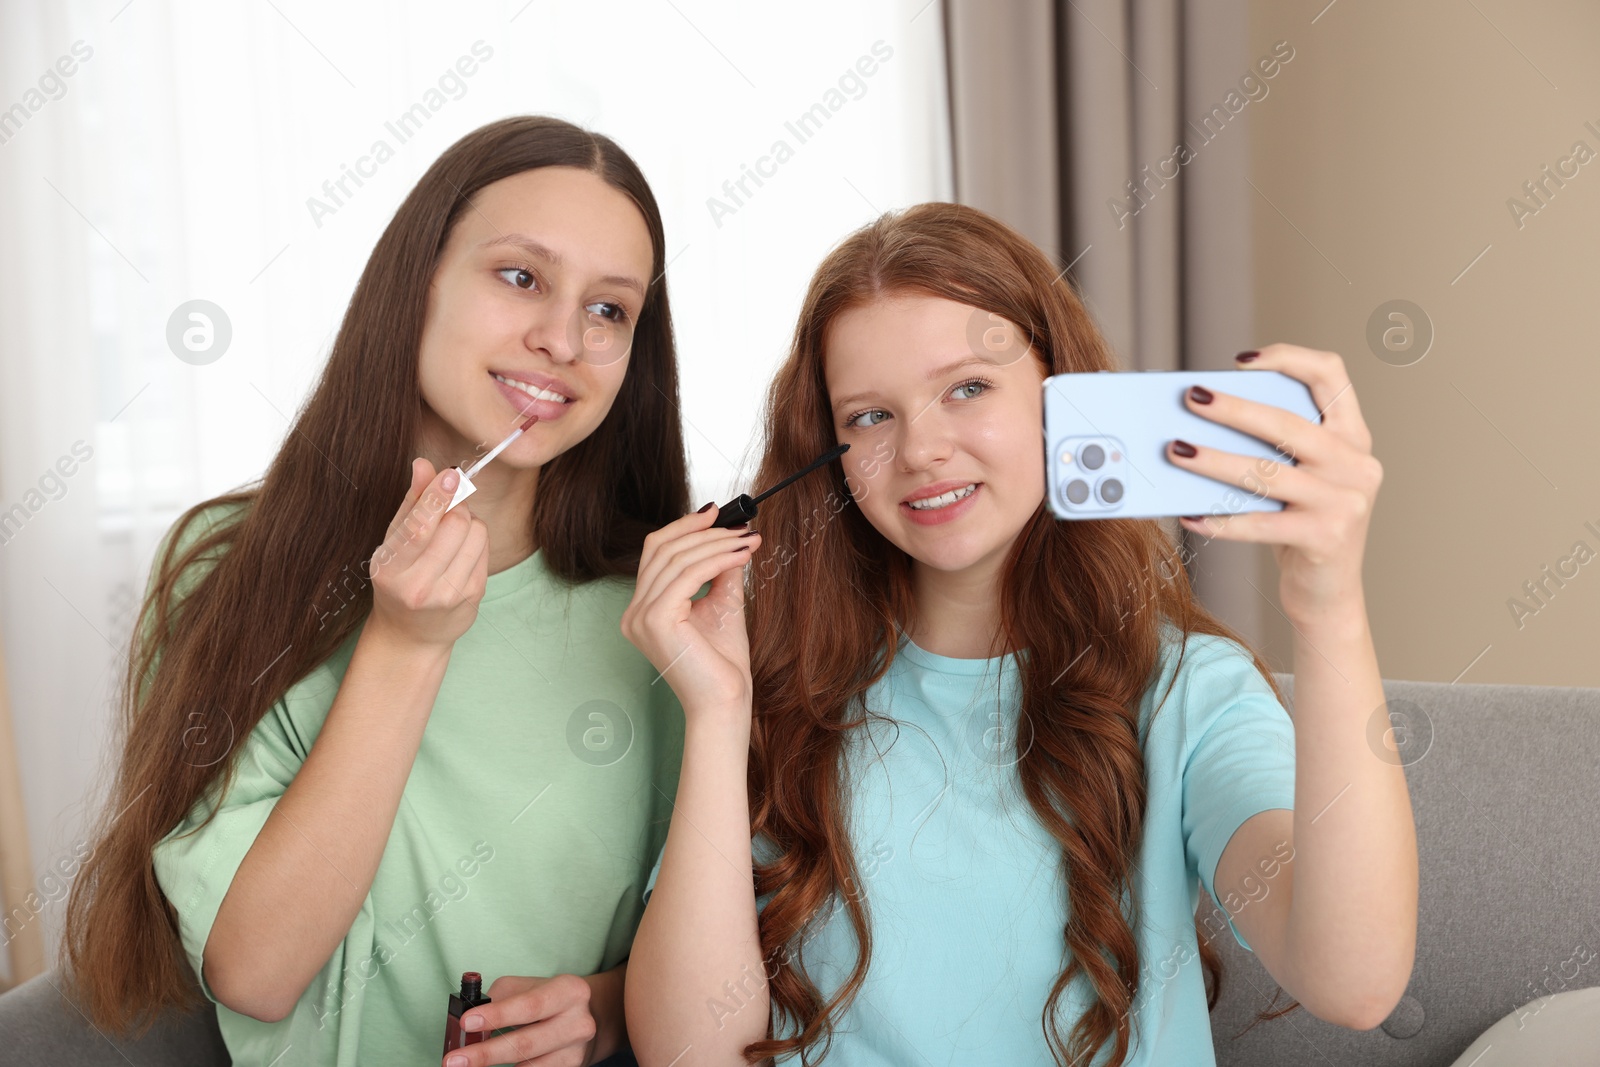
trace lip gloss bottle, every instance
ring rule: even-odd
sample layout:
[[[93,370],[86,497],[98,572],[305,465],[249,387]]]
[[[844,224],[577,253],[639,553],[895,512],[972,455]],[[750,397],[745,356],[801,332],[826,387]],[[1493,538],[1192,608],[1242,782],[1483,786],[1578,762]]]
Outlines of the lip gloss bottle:
[[[471,971],[462,973],[460,994],[450,994],[443,1054],[486,1040],[488,1034],[487,1030],[472,1032],[466,1031],[460,1026],[462,1016],[467,1010],[491,1002],[489,997],[483,993],[481,973]]]

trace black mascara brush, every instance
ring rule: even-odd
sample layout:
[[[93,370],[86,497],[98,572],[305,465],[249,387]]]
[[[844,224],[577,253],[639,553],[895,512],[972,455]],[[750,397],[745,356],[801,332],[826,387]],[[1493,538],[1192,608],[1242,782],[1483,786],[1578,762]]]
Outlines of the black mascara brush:
[[[841,444],[823,454],[805,466],[754,498],[746,494],[742,494],[721,507],[711,528],[729,528],[745,523],[756,517],[759,503],[824,464],[840,456],[850,448],[849,444]]]

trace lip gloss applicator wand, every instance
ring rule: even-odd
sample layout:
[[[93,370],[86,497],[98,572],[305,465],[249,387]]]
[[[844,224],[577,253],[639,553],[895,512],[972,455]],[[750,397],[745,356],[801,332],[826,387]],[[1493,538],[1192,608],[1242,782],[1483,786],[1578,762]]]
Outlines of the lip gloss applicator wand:
[[[470,479],[539,420],[536,416],[529,416],[524,422],[469,468],[456,468],[460,473],[460,479],[451,503],[445,510],[447,512],[475,492],[476,488]]]

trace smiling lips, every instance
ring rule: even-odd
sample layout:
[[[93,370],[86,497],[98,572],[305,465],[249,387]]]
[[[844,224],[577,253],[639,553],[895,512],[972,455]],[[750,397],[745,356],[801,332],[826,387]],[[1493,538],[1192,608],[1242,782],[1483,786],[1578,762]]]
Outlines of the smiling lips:
[[[973,501],[983,483],[946,480],[919,488],[901,502],[900,507],[904,515],[917,525],[937,525],[957,519],[973,507]]]
[[[520,373],[514,376],[497,372],[490,372],[496,386],[517,411],[524,416],[536,416],[542,422],[560,418],[575,400],[571,387],[557,379],[533,373]]]

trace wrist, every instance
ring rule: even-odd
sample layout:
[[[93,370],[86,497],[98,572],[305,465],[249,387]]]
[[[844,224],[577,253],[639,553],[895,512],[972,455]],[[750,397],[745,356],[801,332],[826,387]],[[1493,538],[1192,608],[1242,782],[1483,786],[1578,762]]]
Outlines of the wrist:
[[[1285,607],[1285,615],[1295,631],[1296,639],[1316,646],[1337,645],[1355,641],[1370,641],[1370,624],[1363,601],[1358,595],[1352,602],[1344,601],[1319,608],[1292,611]]]
[[[1297,627],[1318,627],[1328,624],[1348,627],[1358,620],[1364,625],[1366,620],[1364,587],[1361,575],[1358,571],[1352,574],[1334,575],[1320,575],[1314,580],[1283,580],[1279,590],[1279,599],[1284,616]]]
[[[365,652],[366,656],[381,661],[390,669],[424,676],[436,672],[442,674],[453,649],[453,645],[419,640],[374,612],[366,621],[357,642],[357,654]]]
[[[737,737],[748,743],[752,719],[751,702],[747,699],[731,699],[696,703],[684,706],[686,733],[686,740],[691,736],[703,738],[726,738]]]

